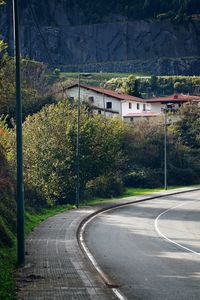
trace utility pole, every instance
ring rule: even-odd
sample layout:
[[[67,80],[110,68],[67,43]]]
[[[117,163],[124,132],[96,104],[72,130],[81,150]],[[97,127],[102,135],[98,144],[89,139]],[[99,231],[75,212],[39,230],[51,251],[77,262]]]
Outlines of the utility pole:
[[[77,112],[77,139],[76,156],[76,180],[77,178],[76,187],[76,204],[77,208],[79,208],[80,196],[80,72],[78,75],[78,95]]]
[[[103,101],[104,113],[104,117],[106,117],[106,113],[105,100],[105,82],[103,85]]]
[[[166,191],[167,189],[167,110],[165,107],[164,112],[164,187]]]
[[[78,76],[78,94],[77,113],[77,135],[76,154],[76,204],[77,208],[79,208],[80,200],[80,115],[81,99],[80,85],[80,81],[81,77],[89,77],[92,75],[89,73],[79,73]]]
[[[104,114],[104,118],[106,116],[106,112],[105,101],[105,90],[106,84],[103,79],[103,73],[104,72],[100,71],[101,77],[101,85],[103,89],[102,93],[103,97],[103,102]]]
[[[24,265],[25,261],[25,257],[24,234],[24,192],[23,171],[23,148],[22,144],[23,140],[22,135],[22,112],[21,89],[20,66],[20,48],[19,25],[19,15],[18,0],[13,0],[13,10],[14,38],[15,48],[16,70],[16,140],[17,162],[17,249],[18,265]]]

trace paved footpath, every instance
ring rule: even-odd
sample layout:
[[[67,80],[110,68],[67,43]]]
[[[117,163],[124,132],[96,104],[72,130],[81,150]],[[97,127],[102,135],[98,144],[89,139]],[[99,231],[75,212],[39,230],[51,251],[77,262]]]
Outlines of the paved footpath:
[[[116,204],[128,203],[132,201],[146,199],[153,196],[152,195],[139,196],[126,198],[90,207],[73,210],[51,217],[42,223],[31,233],[26,242],[26,265],[17,271],[18,300],[55,300],[59,299],[72,300],[111,300],[116,298],[108,286],[104,283],[86,256],[80,248],[77,239],[77,230],[82,220],[92,213],[104,208],[110,207]],[[183,188],[181,189],[153,194],[155,197],[181,191],[188,190]]]

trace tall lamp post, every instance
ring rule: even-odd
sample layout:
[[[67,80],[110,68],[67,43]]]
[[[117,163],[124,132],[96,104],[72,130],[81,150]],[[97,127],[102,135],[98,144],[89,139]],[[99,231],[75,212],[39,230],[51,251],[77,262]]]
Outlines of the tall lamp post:
[[[79,208],[80,200],[80,105],[81,101],[80,96],[80,81],[81,77],[88,77],[92,75],[88,73],[79,73],[78,76],[78,95],[77,112],[77,136],[76,153],[76,204],[77,208]]]
[[[167,132],[168,134],[167,126],[171,124],[170,121],[172,120],[168,120],[167,115],[167,113],[169,109],[170,108],[166,105],[167,106],[163,109],[164,117],[164,187],[166,191],[168,187],[167,176]]]
[[[105,91],[106,83],[104,83],[103,86],[103,100],[104,114],[104,118],[106,115],[106,110],[105,97]]]
[[[106,82],[103,81],[103,72],[101,71],[100,71],[102,84],[101,82],[100,86],[102,87],[103,91],[102,92],[103,98],[103,102],[104,114],[104,118],[106,115],[106,111],[105,98],[105,94]]]
[[[167,108],[165,108],[164,111],[164,187],[166,191],[167,189]]]
[[[16,64],[16,134],[17,166],[17,249],[18,265],[24,265],[25,261],[25,256],[24,235],[24,194],[23,171],[23,158],[22,135],[22,110],[21,91],[20,68],[20,56],[19,25],[19,17],[18,0],[13,0],[13,13],[14,35],[15,50]]]

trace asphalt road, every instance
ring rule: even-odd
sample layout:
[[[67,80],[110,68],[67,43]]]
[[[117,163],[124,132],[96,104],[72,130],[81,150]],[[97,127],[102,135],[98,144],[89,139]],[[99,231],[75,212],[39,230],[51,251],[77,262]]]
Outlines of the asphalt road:
[[[190,193],[175,195],[126,206],[122,208],[118,208],[102,214],[93,219],[87,226],[84,235],[87,246],[101,268],[104,272],[129,300],[140,299],[157,299],[168,300],[178,299],[183,300],[200,299],[200,191],[190,192]]]

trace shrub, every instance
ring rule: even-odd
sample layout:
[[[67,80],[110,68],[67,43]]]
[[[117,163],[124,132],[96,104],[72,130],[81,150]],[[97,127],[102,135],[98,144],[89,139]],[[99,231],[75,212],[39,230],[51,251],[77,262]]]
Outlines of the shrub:
[[[170,168],[169,173],[168,179],[168,183],[171,185],[190,185],[195,183],[199,183],[199,177],[195,173],[193,169],[189,168],[180,168],[172,167],[174,168]]]
[[[121,178],[117,176],[112,174],[107,174],[109,175],[100,176],[88,182],[86,186],[86,192],[87,196],[92,197],[113,197],[118,196],[122,194],[124,190],[123,182]]]
[[[7,224],[5,224],[5,222],[1,216],[0,218],[0,246],[6,246],[11,247],[13,244],[13,236],[11,232],[7,226]]]
[[[12,246],[13,240],[13,235],[16,231],[16,204],[14,198],[14,192],[12,180],[9,174],[8,164],[7,164],[4,151],[1,145],[0,146],[0,245],[3,245]]]
[[[53,205],[57,203],[75,203],[76,173],[76,147],[77,125],[77,107],[69,104],[71,103],[64,101],[57,104],[46,107],[36,114],[28,117],[23,127],[24,137],[24,154],[25,176],[25,184],[30,196],[29,201],[30,205],[35,203]],[[124,134],[127,129],[126,125],[119,119],[106,119],[101,116],[95,114],[91,115],[87,108],[83,105],[81,109],[80,150],[80,190],[82,194],[88,181],[98,177],[119,174],[123,171],[126,160],[123,150],[123,144]],[[14,158],[15,132],[11,131],[10,136],[8,136],[8,150],[10,157]],[[112,187],[111,195],[115,193]]]
[[[163,173],[160,169],[156,170],[148,169],[144,169],[140,168],[142,169],[137,169],[128,174],[125,178],[125,182],[126,186],[133,187],[153,188],[162,186],[163,184]]]
[[[27,115],[35,113],[41,109],[44,105],[54,103],[55,101],[54,97],[50,94],[50,87],[47,74],[48,74],[47,67],[41,63],[39,63],[23,59],[22,60],[21,68],[22,82],[21,87],[23,107],[23,119],[25,119]],[[10,126],[12,126],[11,119],[15,119],[16,113],[15,82],[14,63],[14,59],[6,53],[2,54],[1,51],[1,43],[0,46],[0,92],[1,96],[0,107],[0,111],[2,115],[7,115],[8,117],[7,121]]]

